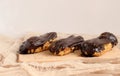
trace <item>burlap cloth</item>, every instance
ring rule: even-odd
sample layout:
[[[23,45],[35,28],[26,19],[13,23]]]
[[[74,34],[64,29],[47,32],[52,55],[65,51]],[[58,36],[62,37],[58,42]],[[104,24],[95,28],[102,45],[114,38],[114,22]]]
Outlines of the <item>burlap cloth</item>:
[[[16,62],[17,60],[17,55],[16,55],[20,45],[21,45],[22,42],[31,36],[36,35],[40,35],[37,33],[27,33],[29,34],[22,36],[24,37],[18,38],[12,38],[1,35],[0,38],[0,76],[120,76],[120,59],[119,44],[111,51],[107,53],[100,57],[87,58],[81,57],[81,59],[71,60],[60,61],[52,62],[44,62],[40,63],[36,62],[24,62],[20,63]],[[97,36],[98,35],[91,35],[79,34],[81,35],[86,39],[93,38]],[[59,34],[59,37],[63,38],[64,37],[69,36],[66,34]],[[120,40],[120,38],[118,35],[118,40]]]

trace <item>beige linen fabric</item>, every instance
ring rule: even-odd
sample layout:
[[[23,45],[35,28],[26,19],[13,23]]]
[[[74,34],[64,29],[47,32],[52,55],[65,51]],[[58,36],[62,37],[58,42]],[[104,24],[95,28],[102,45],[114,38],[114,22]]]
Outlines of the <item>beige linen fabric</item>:
[[[120,45],[116,46],[113,50],[105,54],[100,57],[90,58],[86,58],[82,57],[79,59],[67,60],[52,62],[29,62],[17,63],[16,61],[17,57],[16,55],[20,45],[21,45],[22,42],[31,36],[39,35],[39,33],[28,33],[28,34],[24,36],[21,38],[12,38],[1,35],[0,38],[0,72],[0,76],[89,76],[120,76],[120,56],[119,47]],[[86,38],[87,39],[92,38],[98,36],[96,35],[91,35],[79,34]],[[59,34],[59,36],[60,38],[69,36],[66,34]],[[119,36],[118,39],[120,39]]]

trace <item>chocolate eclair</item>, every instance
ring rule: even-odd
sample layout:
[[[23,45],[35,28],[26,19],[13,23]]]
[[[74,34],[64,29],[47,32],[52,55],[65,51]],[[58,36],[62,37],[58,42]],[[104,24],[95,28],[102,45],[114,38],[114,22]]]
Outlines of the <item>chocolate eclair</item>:
[[[94,57],[96,57],[101,55],[108,51],[110,51],[116,44],[117,46],[118,41],[116,37],[116,36],[111,33],[107,32],[103,32],[105,33],[102,33],[99,37],[92,39],[84,41],[81,45],[81,52],[83,56],[92,57],[96,56]]]
[[[72,35],[68,37],[63,39],[58,40],[52,43],[49,48],[50,52],[54,54],[55,55],[57,55],[62,56],[67,54],[75,50],[79,49],[78,46],[78,45],[82,44],[80,43],[84,41],[83,37],[79,36],[76,36]]]
[[[57,38],[57,33],[55,32],[49,32],[51,33],[47,33],[43,35],[31,37],[25,41],[24,41],[20,47],[19,52],[21,54],[31,54],[40,52],[46,50],[48,50],[48,47],[52,44],[50,43],[54,42],[55,38]]]
[[[97,38],[102,39],[107,39],[111,42],[113,47],[116,45],[117,45],[118,41],[115,35],[109,32],[105,32],[103,33]]]

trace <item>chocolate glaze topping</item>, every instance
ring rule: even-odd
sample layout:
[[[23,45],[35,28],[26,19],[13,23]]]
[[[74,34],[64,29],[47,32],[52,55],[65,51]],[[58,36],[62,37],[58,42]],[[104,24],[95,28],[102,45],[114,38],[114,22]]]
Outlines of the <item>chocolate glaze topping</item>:
[[[91,57],[91,55],[92,57],[95,52],[100,52],[100,51],[105,49],[104,46],[104,44],[106,44],[110,43],[109,40],[104,39],[94,38],[95,39],[88,40],[82,43],[81,46],[81,51],[82,55]],[[85,53],[86,51],[87,53],[88,54]]]
[[[19,53],[23,54],[27,54],[28,50],[35,49],[39,47],[44,45],[46,42],[52,40],[50,39],[55,39],[57,37],[57,33],[55,32],[51,32],[43,35],[31,37],[24,42],[23,43],[20,47],[19,52]]]
[[[63,50],[67,47],[71,48],[72,47],[77,47],[75,46],[82,44],[80,43],[84,41],[83,37],[79,36],[76,36],[76,37],[73,35],[72,35],[67,38],[62,39],[58,40],[51,44],[51,46],[49,48],[50,52],[55,53],[55,51],[57,55],[61,49],[61,52]]]
[[[82,43],[80,49],[81,47],[81,52],[83,56],[85,56],[92,57],[95,52],[99,52],[98,53],[102,51],[103,50],[105,50],[104,45],[110,43],[113,45],[111,46],[115,46],[118,42],[117,38],[111,33],[107,32],[102,33],[99,37],[93,39],[87,40],[86,41]]]
[[[118,44],[118,41],[115,35],[109,32],[105,32],[103,33],[97,38],[102,39],[108,39],[113,45],[114,46]]]

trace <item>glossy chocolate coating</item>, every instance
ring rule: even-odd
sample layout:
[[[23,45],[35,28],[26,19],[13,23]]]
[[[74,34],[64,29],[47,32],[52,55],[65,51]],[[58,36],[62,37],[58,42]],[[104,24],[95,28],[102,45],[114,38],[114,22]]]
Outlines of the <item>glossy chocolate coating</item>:
[[[114,46],[118,43],[118,42],[117,38],[111,33],[107,32],[102,33],[99,37],[93,39],[87,40],[81,44],[81,52],[83,56],[85,56],[92,57],[95,52],[99,53],[103,50],[105,50],[105,49],[104,45],[107,44],[111,43],[113,47]]]
[[[102,39],[108,39],[112,44],[114,46],[118,44],[118,41],[115,35],[109,32],[105,32],[103,33],[97,38]]]
[[[61,51],[65,49],[67,47],[71,48],[72,47],[78,47],[76,46],[82,44],[80,43],[84,41],[83,37],[80,36],[76,36],[72,35],[67,38],[62,39],[58,40],[51,44],[51,47],[50,45],[49,49],[51,53],[56,53],[57,55],[60,51],[61,49]]]
[[[51,33],[43,34],[45,35],[31,37],[24,42],[23,43],[20,47],[19,52],[21,54],[27,54],[28,50],[35,49],[39,47],[42,47],[46,42],[51,40],[52,38],[52,40],[56,38],[57,37],[57,33],[55,32],[49,32]]]
[[[95,52],[100,52],[100,51],[105,49],[104,46],[104,44],[106,44],[110,43],[109,40],[96,38],[94,39],[88,40],[82,43],[81,46],[81,51],[82,55],[90,57],[92,57]],[[86,53],[87,53],[87,54],[86,55]]]

